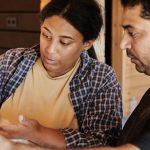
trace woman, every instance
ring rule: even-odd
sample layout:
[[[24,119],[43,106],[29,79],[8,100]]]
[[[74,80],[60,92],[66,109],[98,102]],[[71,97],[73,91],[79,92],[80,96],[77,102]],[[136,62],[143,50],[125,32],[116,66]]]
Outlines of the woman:
[[[121,93],[120,86],[111,67],[107,65],[89,57],[86,51],[92,47],[99,34],[102,24],[102,20],[101,11],[98,4],[93,0],[51,0],[41,12],[41,25],[40,46],[38,45],[31,48],[22,48],[10,50],[0,57],[0,69],[2,70],[0,74],[0,89],[1,111],[1,116],[14,124],[1,125],[1,134],[9,138],[19,138],[26,139],[41,146],[61,148],[88,147],[102,145],[114,145],[121,128],[122,109],[121,100]],[[18,115],[20,119],[18,123]]]

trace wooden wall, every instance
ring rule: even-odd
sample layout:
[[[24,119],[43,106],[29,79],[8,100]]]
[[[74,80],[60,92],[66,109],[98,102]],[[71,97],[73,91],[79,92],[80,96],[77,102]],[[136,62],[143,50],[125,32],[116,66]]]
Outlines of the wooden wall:
[[[148,76],[142,73],[139,73],[135,68],[135,66],[126,55],[126,53],[127,52],[123,51],[123,62],[124,64],[122,70],[123,68],[123,75],[122,73],[123,79],[123,85],[122,83],[123,88],[123,92],[124,108],[124,115],[128,116],[130,113],[130,102],[133,96],[134,97],[135,97],[137,101],[137,103],[139,103],[142,97],[147,89],[150,88],[150,76]]]
[[[41,0],[41,3],[40,8],[42,9],[50,0]]]
[[[40,1],[41,0],[9,0],[9,2],[7,1],[0,1],[0,54],[4,52],[6,49],[18,47],[29,47],[39,42],[40,20],[39,22]]]
[[[120,49],[120,44],[121,34],[122,30],[120,24],[121,26],[122,8],[120,2],[120,0],[112,0],[112,38],[111,36],[112,40],[112,65],[116,72],[118,80],[119,80],[120,84],[122,84],[122,62],[123,62],[122,58],[122,54],[123,54],[121,50]]]

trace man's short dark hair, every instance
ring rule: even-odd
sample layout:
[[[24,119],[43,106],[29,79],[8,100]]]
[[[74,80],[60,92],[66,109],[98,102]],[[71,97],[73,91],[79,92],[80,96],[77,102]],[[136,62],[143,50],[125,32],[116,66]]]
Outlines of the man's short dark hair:
[[[145,19],[150,19],[150,0],[121,0],[121,2],[124,8],[125,7],[133,7],[137,5],[141,5],[142,6],[141,17]]]

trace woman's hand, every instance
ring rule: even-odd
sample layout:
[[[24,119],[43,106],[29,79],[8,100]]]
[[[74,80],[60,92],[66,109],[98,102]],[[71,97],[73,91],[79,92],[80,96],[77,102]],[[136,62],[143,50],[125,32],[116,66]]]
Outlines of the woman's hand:
[[[5,137],[12,139],[13,138],[18,138],[29,139],[33,137],[38,133],[39,129],[41,126],[37,121],[30,119],[27,118],[21,115],[19,117],[19,123],[21,124],[13,124],[6,122],[7,123],[3,122],[4,123],[0,124],[0,134],[4,136]]]
[[[13,143],[12,143],[7,139],[1,136],[0,137],[0,146],[1,148],[0,149],[3,148],[3,150],[9,150],[13,149]]]
[[[56,150],[54,149],[48,149],[40,147],[35,145],[32,145],[28,144],[30,145],[27,144],[15,143],[7,139],[2,136],[0,136],[0,150]]]
[[[54,148],[60,148],[64,149],[66,146],[65,147],[65,142],[64,135],[58,130],[48,128],[44,127],[41,125],[36,121],[32,119],[30,119],[24,116],[20,115],[19,118],[19,124],[14,124],[6,123],[0,124],[0,135],[1,135],[7,138],[12,139],[24,139],[28,140],[33,143],[34,143],[43,147]]]

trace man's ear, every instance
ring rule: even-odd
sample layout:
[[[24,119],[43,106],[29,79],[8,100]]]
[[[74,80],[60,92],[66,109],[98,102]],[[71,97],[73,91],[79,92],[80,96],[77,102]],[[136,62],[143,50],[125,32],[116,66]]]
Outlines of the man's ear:
[[[87,40],[89,41],[85,41],[84,44],[84,50],[87,50],[92,47],[93,44],[95,40]]]

